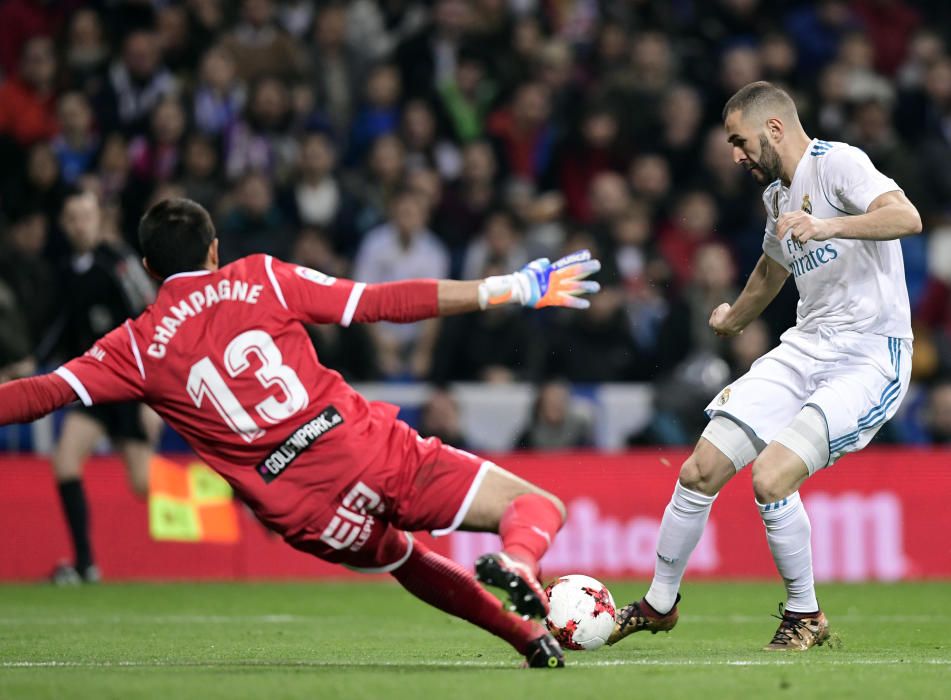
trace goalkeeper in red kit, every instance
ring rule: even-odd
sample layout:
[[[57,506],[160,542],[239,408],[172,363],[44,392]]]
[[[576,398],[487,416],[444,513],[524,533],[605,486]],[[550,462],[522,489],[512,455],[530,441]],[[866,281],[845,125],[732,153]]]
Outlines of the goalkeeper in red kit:
[[[199,204],[185,199],[168,199],[150,208],[138,226],[145,266],[162,284],[154,303],[135,319],[126,321],[97,341],[88,351],[49,374],[0,385],[0,424],[31,421],[79,399],[85,406],[124,401],[145,401],[184,437],[197,454],[228,481],[236,493],[262,521],[295,548],[362,572],[389,573],[413,594],[443,611],[470,621],[509,642],[532,667],[562,667],[564,659],[556,641],[532,617],[544,617],[548,602],[538,579],[538,562],[562,524],[566,513],[560,500],[492,463],[431,438],[424,439],[397,417],[397,406],[365,400],[334,371],[320,365],[303,323],[404,322],[487,309],[495,305],[588,307],[581,295],[598,291],[598,284],[584,279],[601,268],[586,250],[553,263],[540,259],[512,274],[477,281],[417,280],[371,285],[335,278],[264,255],[251,255],[219,269],[218,242],[210,216]],[[427,530],[438,536],[459,529],[500,533],[502,551],[479,558],[474,575],[413,539],[411,532]],[[511,613],[477,582],[501,588],[510,596]]]

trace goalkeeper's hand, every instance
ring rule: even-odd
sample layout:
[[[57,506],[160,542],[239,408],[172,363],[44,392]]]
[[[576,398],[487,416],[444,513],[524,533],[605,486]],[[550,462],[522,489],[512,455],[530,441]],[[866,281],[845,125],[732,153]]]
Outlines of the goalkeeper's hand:
[[[601,269],[600,261],[592,258],[589,250],[581,250],[564,257],[554,263],[545,258],[536,259],[515,273],[487,278],[479,285],[479,304],[481,309],[504,304],[518,304],[535,308],[558,306],[580,309],[587,309],[591,303],[580,296],[584,294],[595,294],[601,287],[597,282],[584,280]]]

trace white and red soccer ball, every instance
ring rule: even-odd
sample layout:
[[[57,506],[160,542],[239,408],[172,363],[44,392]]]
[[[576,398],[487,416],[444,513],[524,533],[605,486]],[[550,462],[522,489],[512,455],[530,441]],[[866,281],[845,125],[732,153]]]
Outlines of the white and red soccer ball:
[[[547,586],[546,590],[550,604],[550,612],[545,621],[549,630],[563,648],[575,650],[593,650],[605,645],[614,627],[616,607],[612,595],[602,583],[587,575],[564,575]]]

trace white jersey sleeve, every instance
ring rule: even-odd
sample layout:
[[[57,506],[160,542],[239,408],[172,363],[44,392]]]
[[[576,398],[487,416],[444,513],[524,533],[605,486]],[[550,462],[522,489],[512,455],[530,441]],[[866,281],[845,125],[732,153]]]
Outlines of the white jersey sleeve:
[[[765,254],[788,270],[789,266],[783,254],[781,244],[776,234],[778,218],[781,204],[782,191],[781,182],[777,180],[764,190],[763,199],[767,214],[762,248]]]
[[[834,148],[824,156],[819,173],[820,184],[827,199],[832,206],[843,213],[851,215],[857,215],[866,213],[870,204],[879,196],[885,193],[901,189],[894,180],[886,176],[876,169],[869,158],[862,150],[852,146],[841,148]]]

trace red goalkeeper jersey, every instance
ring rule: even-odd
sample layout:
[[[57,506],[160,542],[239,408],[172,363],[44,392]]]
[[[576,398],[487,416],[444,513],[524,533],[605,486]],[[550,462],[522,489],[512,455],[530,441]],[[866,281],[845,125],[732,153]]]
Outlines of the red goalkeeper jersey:
[[[337,492],[382,454],[398,410],[394,405],[367,402],[334,371],[321,365],[302,323],[337,323],[346,326],[369,304],[366,285],[329,276],[262,255],[253,255],[218,270],[182,273],[166,278],[153,305],[104,336],[87,353],[56,370],[86,405],[140,399],[154,408],[269,526],[289,536],[317,517],[325,495]],[[416,295],[416,307],[400,321],[435,315],[435,283],[430,281],[425,303]]]

